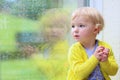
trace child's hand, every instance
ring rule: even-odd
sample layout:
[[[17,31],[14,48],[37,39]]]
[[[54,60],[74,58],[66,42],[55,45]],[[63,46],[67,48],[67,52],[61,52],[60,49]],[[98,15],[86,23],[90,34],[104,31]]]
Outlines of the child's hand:
[[[102,60],[102,57],[104,53],[103,54],[104,47],[102,46],[98,46],[95,51],[93,55],[100,61]]]
[[[107,48],[106,47],[103,51],[102,57],[100,61],[102,62],[107,61],[109,52],[109,49]]]
[[[94,54],[93,54],[98,60],[102,62],[107,61],[108,57],[109,49],[102,46],[98,46]]]

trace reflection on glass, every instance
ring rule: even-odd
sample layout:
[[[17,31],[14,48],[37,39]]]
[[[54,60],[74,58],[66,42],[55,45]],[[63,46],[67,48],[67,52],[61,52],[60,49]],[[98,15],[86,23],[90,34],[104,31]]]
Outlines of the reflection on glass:
[[[66,57],[69,45],[68,39],[69,25],[70,16],[72,9],[78,6],[77,1],[71,2],[73,0],[69,0],[67,3],[66,0],[0,0],[0,80],[61,80],[61,78],[64,80],[66,79],[66,75],[67,69],[68,67]],[[70,4],[73,3],[73,5]],[[67,5],[67,6],[64,5],[68,4]]]

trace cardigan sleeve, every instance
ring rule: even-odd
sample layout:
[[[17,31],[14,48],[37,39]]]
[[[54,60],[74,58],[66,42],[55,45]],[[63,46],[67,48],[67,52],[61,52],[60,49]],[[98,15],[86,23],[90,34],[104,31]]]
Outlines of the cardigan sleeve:
[[[104,62],[100,62],[101,67],[104,71],[106,73],[109,75],[115,75],[117,73],[118,69],[118,64],[117,64],[114,56],[113,53],[112,49],[110,49],[110,52],[108,56],[108,60]]]
[[[70,64],[70,67],[75,76],[75,78],[76,76],[78,80],[80,80],[84,79],[90,75],[90,74],[94,69],[97,65],[99,61],[98,61],[96,57],[92,55],[89,59],[85,59],[85,55],[82,54],[86,54],[82,49],[78,50],[80,49],[77,49],[77,47],[72,47],[69,52],[68,60]]]

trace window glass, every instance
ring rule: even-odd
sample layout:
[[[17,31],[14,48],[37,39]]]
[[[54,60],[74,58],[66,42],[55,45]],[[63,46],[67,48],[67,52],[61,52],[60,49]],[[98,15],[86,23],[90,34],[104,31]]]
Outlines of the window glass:
[[[0,0],[0,80],[60,80],[61,78],[64,80],[66,79],[66,74],[68,69],[68,65],[67,60],[66,58],[68,49],[71,41],[69,34],[70,15],[73,10],[79,7],[86,6],[89,4],[81,0]]]

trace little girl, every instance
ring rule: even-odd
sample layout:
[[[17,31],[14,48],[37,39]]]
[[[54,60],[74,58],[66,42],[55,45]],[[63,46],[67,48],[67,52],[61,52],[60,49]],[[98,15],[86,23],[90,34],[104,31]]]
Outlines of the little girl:
[[[73,13],[71,23],[71,30],[73,38],[77,41],[76,43],[72,45],[69,51],[68,59],[70,67],[69,70],[67,78],[67,80],[110,80],[110,77],[108,76],[112,76],[116,74],[118,70],[118,64],[117,64],[111,47],[105,42],[101,41],[97,39],[96,38],[97,34],[102,30],[104,26],[104,22],[103,18],[97,10],[93,8],[88,7],[85,7],[78,9]]]

